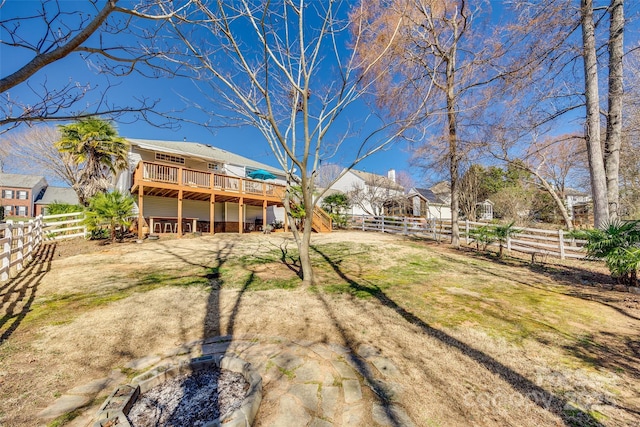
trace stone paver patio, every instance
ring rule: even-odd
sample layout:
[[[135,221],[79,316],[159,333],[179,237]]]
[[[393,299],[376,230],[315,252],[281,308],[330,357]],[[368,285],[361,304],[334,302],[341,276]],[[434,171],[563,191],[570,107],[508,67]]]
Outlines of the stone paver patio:
[[[395,380],[402,374],[391,360],[381,356],[375,348],[365,345],[358,347],[355,353],[340,345],[308,342],[294,342],[278,337],[245,336],[241,337],[216,337],[186,344],[168,351],[163,356],[151,355],[144,358],[130,361],[126,368],[142,372],[150,370],[157,366],[209,354],[235,355],[251,363],[263,378],[263,399],[254,426],[288,427],[305,426],[314,427],[347,426],[415,426],[401,405],[402,389]],[[120,371],[114,370],[108,377],[90,380],[84,385],[70,390],[37,415],[45,422],[86,405],[97,397],[109,394],[116,386],[127,382],[126,377]],[[95,413],[102,401],[98,401],[67,425],[74,427],[93,426]]]

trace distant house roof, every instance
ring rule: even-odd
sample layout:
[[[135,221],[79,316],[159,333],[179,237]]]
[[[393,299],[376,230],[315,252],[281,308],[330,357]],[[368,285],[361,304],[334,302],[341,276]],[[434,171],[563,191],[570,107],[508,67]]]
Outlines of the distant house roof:
[[[196,142],[190,142],[155,140],[150,140],[127,138],[132,146],[136,146],[142,149],[153,150],[182,155],[188,155],[208,160],[218,161],[230,164],[266,170],[275,174],[283,175],[282,169],[276,168],[213,146]]]
[[[42,181],[46,184],[46,180],[43,176],[31,175],[14,174],[10,174],[0,173],[0,187],[6,187],[21,188],[32,189]]]
[[[413,187],[407,196],[419,195],[430,203],[439,204],[447,204],[443,200],[430,189],[417,188]]]
[[[392,180],[385,176],[362,171],[354,170],[352,168],[351,172],[355,175],[363,180],[366,184],[372,183],[376,186],[383,188],[391,189],[404,192],[404,187]]]
[[[71,204],[72,205],[78,205],[79,201],[76,192],[72,188],[66,187],[56,187],[50,186],[46,188],[46,189],[42,197],[38,199],[35,203],[37,205],[48,205],[54,202]]]

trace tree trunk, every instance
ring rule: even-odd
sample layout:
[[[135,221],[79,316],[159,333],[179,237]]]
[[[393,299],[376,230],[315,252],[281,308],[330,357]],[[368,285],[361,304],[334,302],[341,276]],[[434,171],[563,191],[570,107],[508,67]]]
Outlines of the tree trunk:
[[[310,254],[310,241],[312,230],[312,225],[313,213],[308,211],[304,221],[303,231],[299,245],[300,263],[302,274],[302,285],[307,287],[314,284],[314,277]],[[305,212],[307,209],[305,206]]]
[[[458,215],[459,205],[459,153],[458,155],[455,102],[455,94],[454,90],[455,84],[455,47],[447,62],[447,73],[446,77],[447,81],[447,91],[446,95],[447,101],[447,115],[448,131],[450,172],[451,210],[451,245],[457,248],[460,246],[459,239]]]
[[[568,230],[573,230],[573,224],[563,200],[557,193],[555,189],[541,176],[537,172],[533,171],[534,174],[538,179],[543,187],[552,197],[555,203],[562,216],[566,226]]]
[[[585,89],[586,111],[585,133],[594,207],[594,227],[601,227],[607,222],[609,218],[605,167],[600,140],[600,126],[597,58],[596,50],[595,29],[593,18],[593,0],[581,0],[581,15],[583,46],[583,54],[585,77]]]
[[[605,145],[605,163],[609,216],[612,220],[619,217],[619,164],[622,133],[623,80],[623,45],[624,23],[624,0],[612,0],[610,7],[610,30],[608,47],[609,55],[609,79],[608,110]]]

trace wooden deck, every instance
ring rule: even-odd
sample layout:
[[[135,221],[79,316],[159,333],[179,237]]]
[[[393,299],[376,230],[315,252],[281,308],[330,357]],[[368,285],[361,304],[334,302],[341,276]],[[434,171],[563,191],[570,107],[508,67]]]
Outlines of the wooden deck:
[[[266,200],[267,206],[278,205],[282,206],[285,193],[285,186],[266,182],[203,171],[188,169],[176,166],[141,161],[137,166],[133,176],[132,194],[138,194],[142,191],[144,195],[177,198],[192,200],[210,201],[212,194],[217,202],[240,202],[261,207]]]
[[[131,188],[131,194],[138,196],[138,204],[139,210],[138,223],[147,227],[150,232],[154,232],[155,226],[152,221],[147,222],[144,210],[144,196],[152,196],[172,198],[177,200],[178,207],[175,222],[174,232],[180,236],[185,230],[183,211],[183,200],[193,200],[210,202],[210,213],[209,224],[214,224],[215,203],[222,202],[238,203],[238,218],[243,218],[244,205],[258,206],[263,208],[263,220],[262,229],[266,228],[267,206],[283,206],[283,200],[285,196],[285,186],[251,179],[236,177],[210,172],[151,162],[140,161],[133,174],[133,184]],[[317,206],[313,214],[313,229],[317,232],[331,232],[332,224],[330,216]],[[246,227],[240,219],[237,224],[237,232],[243,233]],[[209,227],[209,233],[220,232],[214,227]],[[139,230],[139,237],[143,238],[144,234],[140,225]],[[289,227],[285,220],[285,230]],[[230,227],[225,226],[225,231]]]

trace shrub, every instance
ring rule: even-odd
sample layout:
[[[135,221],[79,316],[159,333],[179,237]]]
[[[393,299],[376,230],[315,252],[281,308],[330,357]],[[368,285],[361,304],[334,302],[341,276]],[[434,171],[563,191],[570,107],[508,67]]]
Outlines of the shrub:
[[[619,283],[632,286],[637,284],[637,273],[640,268],[640,220],[626,221],[613,221],[607,224],[601,229],[586,230],[581,232],[579,237],[586,237],[588,242],[585,247],[588,257],[594,259],[603,259],[613,278],[617,279]]]
[[[492,243],[496,240],[496,236],[493,228],[486,225],[484,225],[476,229],[474,229],[469,232],[470,236],[476,243],[477,250],[480,250],[480,245],[482,245],[482,250],[485,251],[488,245]]]

